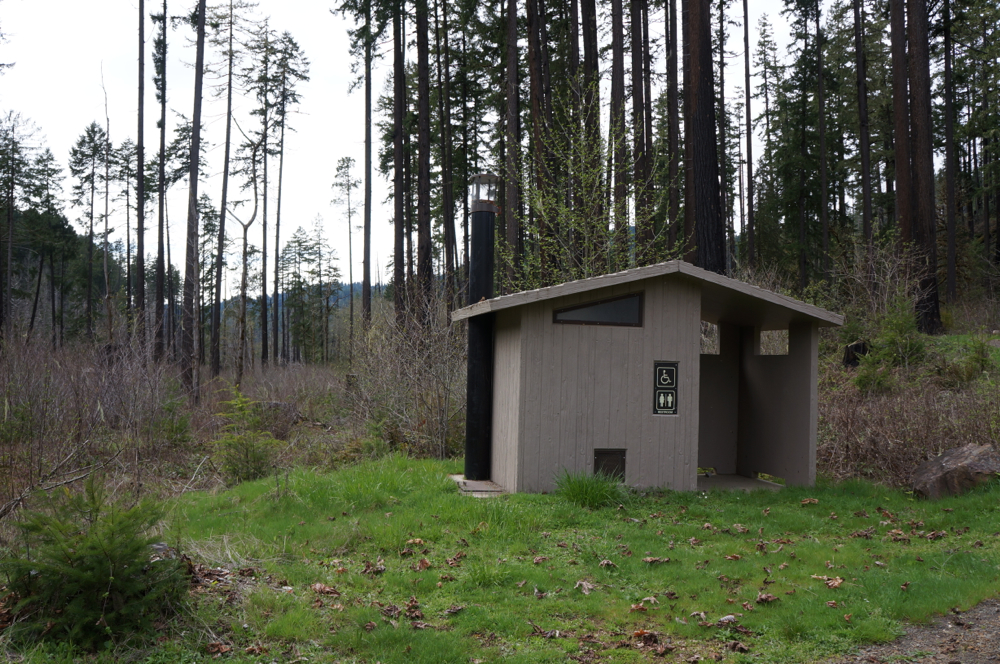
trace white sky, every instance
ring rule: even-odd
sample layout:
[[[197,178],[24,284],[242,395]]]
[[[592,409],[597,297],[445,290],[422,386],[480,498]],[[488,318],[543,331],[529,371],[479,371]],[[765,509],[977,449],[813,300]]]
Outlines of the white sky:
[[[67,174],[69,150],[90,122],[105,123],[102,75],[107,94],[112,143],[136,137],[138,0],[0,0],[0,26],[9,41],[0,46],[0,61],[16,64],[0,77],[0,111],[14,110],[33,121]],[[310,229],[318,214],[323,218],[328,237],[341,259],[342,278],[347,279],[347,222],[341,209],[331,205],[331,185],[337,161],[344,156],[355,157],[360,178],[364,151],[364,97],[360,89],[348,95],[351,73],[347,31],[351,24],[328,10],[337,4],[312,0],[259,0],[258,16],[271,16],[271,25],[277,32],[290,31],[310,61],[310,81],[302,84],[299,114],[289,121],[297,131],[287,134],[282,212],[282,244],[299,225]],[[188,39],[193,33],[184,26],[169,33],[168,90],[168,141],[174,125],[174,111],[192,116],[194,47]],[[209,175],[199,190],[211,195],[217,207],[221,192],[225,99],[205,93],[203,122],[207,130]],[[385,204],[390,185],[375,172],[373,180],[373,272],[378,266],[384,276],[392,251],[391,204]],[[151,51],[154,26],[147,19],[145,134],[147,161],[156,153],[158,108],[154,95]],[[181,182],[172,191],[168,201],[173,262],[183,272],[182,246],[186,215],[186,182]],[[757,17],[765,11],[770,15],[779,47],[788,40],[778,0],[750,0],[751,49],[755,49]],[[742,86],[742,28],[734,27],[729,48],[739,55],[731,59],[726,79]],[[390,53],[376,64],[374,93],[377,98],[392,67]],[[354,279],[361,280],[361,234],[354,232]],[[194,7],[194,0],[168,0],[170,14],[182,14]],[[663,12],[651,14],[651,33],[663,34]],[[274,203],[269,204],[269,251],[273,251]],[[112,239],[125,239],[123,213]],[[67,217],[76,222],[82,213],[66,204]],[[260,221],[251,232],[251,243],[260,244]],[[155,209],[147,214],[147,229],[155,227]],[[146,0],[147,17],[160,3]],[[733,13],[742,16],[741,3],[733,2]],[[207,59],[216,60],[219,54],[208,48]],[[268,177],[276,183],[277,162]],[[147,249],[155,246],[147,230]],[[237,237],[238,227],[229,226],[231,236]],[[654,68],[661,71],[665,63],[656,62]],[[71,183],[66,179],[67,202]],[[246,123],[246,114],[237,114]]]

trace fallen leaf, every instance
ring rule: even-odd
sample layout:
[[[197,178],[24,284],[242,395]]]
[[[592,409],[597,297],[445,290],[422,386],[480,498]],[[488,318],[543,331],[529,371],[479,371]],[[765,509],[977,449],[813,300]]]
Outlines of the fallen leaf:
[[[837,602],[835,600],[831,600],[826,602],[826,605],[831,608],[837,608],[838,606]]]
[[[611,561],[606,559],[604,560],[600,561],[599,566],[603,568],[610,567],[617,567],[617,565]]]
[[[309,586],[312,590],[319,594],[337,596],[338,598],[341,594],[336,588],[326,585],[322,583],[316,583]]]
[[[518,582],[515,585],[519,588],[523,587],[527,582],[527,580],[522,580],[524,581]]]
[[[787,563],[781,563],[778,568],[779,570],[783,570],[787,568],[790,565]]]
[[[903,591],[907,591],[909,586],[912,583],[909,581],[907,581],[900,586]]]
[[[375,622],[371,621],[370,621],[364,625],[364,629],[369,632],[373,631],[376,627],[377,626]]]
[[[389,618],[398,618],[403,611],[398,606],[394,604],[390,604],[390,605],[382,609],[381,613],[385,616]]]
[[[536,598],[540,600],[546,597],[548,593],[546,592],[539,591],[538,587],[534,587],[534,594]]]
[[[406,618],[411,620],[422,619],[424,616],[419,607],[419,602],[415,596],[411,596],[408,602],[407,602],[405,614]]]
[[[769,507],[762,510],[762,514],[765,516],[768,516],[770,512],[770,508]]]
[[[382,558],[378,558],[374,564],[370,561],[365,561],[363,572],[364,574],[372,576],[380,575],[386,571]]]
[[[812,498],[805,498],[800,501],[801,506],[802,505],[813,504],[818,504],[818,499]]]
[[[754,611],[754,606],[748,601],[746,601],[742,603],[742,607],[747,611]]]
[[[533,560],[533,564],[537,565],[550,559],[546,556],[536,556]]]
[[[732,561],[739,560],[743,557],[742,556],[738,554],[731,554],[725,556],[726,561],[727,560],[731,560]]]
[[[594,585],[585,580],[580,580],[576,582],[574,589],[579,589],[583,594],[588,595],[595,589]]]
[[[423,545],[425,541],[419,538],[414,538],[412,539],[407,540],[406,544],[411,545]]]
[[[219,642],[213,642],[208,644],[207,644],[206,648],[208,653],[216,653],[220,654],[228,652],[232,650],[232,647],[226,644]]]
[[[646,612],[648,609],[644,606],[642,602],[636,604],[632,604],[630,608],[630,612]]]
[[[765,604],[773,602],[778,600],[779,598],[769,593],[760,592],[757,597],[755,601],[759,604]]]
[[[750,529],[741,524],[737,523],[733,524],[732,528],[738,532],[742,534],[748,533]]]
[[[453,605],[444,611],[445,615],[454,615],[462,611],[465,607],[462,605]]]
[[[421,558],[416,564],[410,567],[415,571],[424,571],[432,566],[430,562],[425,558]]]
[[[652,564],[665,563],[670,562],[670,558],[652,557],[646,557],[641,560],[645,563]]]
[[[463,551],[459,551],[452,557],[445,560],[447,564],[452,567],[459,567],[461,563],[460,562],[467,554]]]
[[[702,620],[707,620],[707,616],[705,612],[703,611],[695,611],[690,614],[690,617],[698,617]]]
[[[648,596],[650,597],[646,597],[641,600],[643,602],[649,602],[650,604],[654,604],[654,605],[659,603],[657,599],[652,596]]]
[[[844,617],[845,621],[850,622],[853,614],[845,614]]]
[[[732,652],[745,653],[749,652],[750,648],[741,642],[735,640],[726,643],[726,648]]]
[[[411,626],[413,629],[420,630],[427,629],[433,626],[423,621],[416,620],[411,622]]]
[[[832,579],[828,579],[825,583],[828,588],[835,589],[839,587],[843,583],[844,579],[838,576]]]
[[[399,553],[400,557],[405,557],[414,555],[414,550],[409,548],[403,548]]]

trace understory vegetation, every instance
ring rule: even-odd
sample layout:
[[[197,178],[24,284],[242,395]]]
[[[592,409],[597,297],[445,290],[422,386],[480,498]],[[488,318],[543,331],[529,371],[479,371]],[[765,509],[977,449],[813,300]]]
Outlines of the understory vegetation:
[[[0,359],[3,406],[0,421],[0,563],[5,591],[0,611],[0,645],[11,660],[184,662],[205,660],[370,662],[565,661],[621,662],[720,656],[725,661],[805,662],[899,635],[903,622],[969,606],[1000,591],[995,486],[937,503],[916,501],[905,491],[916,465],[952,447],[1000,440],[1000,310],[987,277],[980,292],[943,308],[948,335],[919,334],[913,310],[919,295],[907,267],[888,250],[869,265],[843,269],[799,297],[847,315],[844,328],[823,330],[820,345],[818,465],[820,487],[751,494],[635,492],[606,477],[561,476],[555,495],[519,495],[481,501],[460,496],[447,474],[461,472],[465,387],[464,328],[445,324],[445,302],[431,325],[397,320],[387,303],[376,300],[371,324],[360,330],[341,365],[248,366],[238,390],[230,373],[203,385],[197,402],[182,390],[176,366],[147,361],[140,348],[82,346],[54,351],[8,340]],[[795,293],[775,272],[737,275],[778,292]],[[860,342],[857,367],[843,364],[845,345]],[[776,334],[765,339],[768,353],[788,352]]]
[[[328,473],[296,469],[278,486],[266,479],[214,493],[197,492],[169,501],[167,522],[180,531],[181,550],[199,562],[192,571],[190,596],[178,618],[156,628],[157,644],[131,654],[133,661],[207,661],[219,654],[236,661],[413,662],[562,662],[567,660],[621,662],[688,660],[695,655],[735,662],[806,662],[843,652],[854,645],[896,638],[903,620],[922,621],[952,608],[965,609],[1000,590],[996,525],[1000,487],[992,484],[972,494],[936,502],[916,501],[904,492],[861,481],[769,492],[635,493],[624,503],[590,511],[559,495],[513,495],[485,501],[461,496],[447,474],[459,471],[458,463],[389,456]],[[22,652],[28,661],[69,660],[65,645],[42,642]],[[122,652],[111,649],[91,661],[111,661]]]

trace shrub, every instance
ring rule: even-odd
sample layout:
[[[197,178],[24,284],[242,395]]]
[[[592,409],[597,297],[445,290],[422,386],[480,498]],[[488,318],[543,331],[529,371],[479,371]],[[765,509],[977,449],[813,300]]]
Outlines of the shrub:
[[[64,488],[42,499],[41,509],[27,513],[19,526],[21,546],[0,562],[10,595],[17,600],[15,610],[24,619],[14,628],[24,636],[43,636],[58,640],[67,640],[89,649],[112,643],[123,636],[148,630],[154,618],[164,615],[180,597],[185,589],[180,560],[163,559],[151,562],[152,544],[157,540],[150,534],[164,514],[156,503],[142,502],[130,507],[108,497],[99,481],[91,475],[82,494],[73,494]]]
[[[616,478],[600,472],[594,474],[578,473],[571,473],[565,470],[556,480],[556,493],[569,501],[582,507],[593,510],[624,503],[628,501],[629,495],[627,488]]]
[[[221,454],[221,465],[228,482],[237,483],[259,479],[268,475],[274,466],[278,442],[270,432],[262,430],[264,410],[237,390],[232,400],[222,403],[226,410],[222,415],[228,422],[223,428],[223,436],[217,441]]]

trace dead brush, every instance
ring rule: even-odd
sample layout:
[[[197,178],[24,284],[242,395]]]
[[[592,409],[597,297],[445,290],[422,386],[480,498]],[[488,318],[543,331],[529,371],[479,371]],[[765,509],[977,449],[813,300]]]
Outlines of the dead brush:
[[[1000,443],[1000,386],[991,381],[978,381],[960,389],[946,389],[938,380],[901,380],[891,392],[875,396],[864,394],[851,382],[852,372],[831,362],[826,366],[820,386],[817,460],[820,471],[838,480],[853,477],[861,477],[892,486],[906,486],[913,470],[925,460],[948,449],[970,443]]]
[[[380,435],[391,445],[402,445],[416,453],[444,458],[455,451],[464,434],[466,354],[464,325],[450,325],[444,300],[440,295],[431,304],[432,315],[426,324],[412,315],[400,326],[389,309],[373,311],[372,324],[355,339],[352,373],[354,384],[348,388],[347,395],[355,425],[374,425]]]

